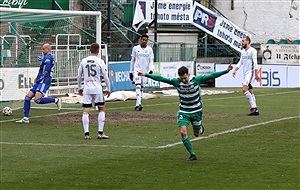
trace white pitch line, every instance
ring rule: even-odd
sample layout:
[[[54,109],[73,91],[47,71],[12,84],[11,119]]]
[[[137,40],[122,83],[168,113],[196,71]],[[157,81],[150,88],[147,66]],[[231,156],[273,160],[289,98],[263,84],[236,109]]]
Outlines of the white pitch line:
[[[82,110],[78,111],[65,112],[52,114],[44,115],[36,116],[32,116],[29,118],[40,118],[52,116],[61,115],[66,115],[72,113],[82,112]],[[0,123],[3,123],[15,121],[20,120],[18,119],[11,119],[9,120],[1,120]],[[26,124],[19,124],[22,125],[28,125]]]
[[[0,144],[5,145],[23,145],[40,146],[50,146],[67,147],[107,147],[124,148],[135,148],[139,149],[146,148],[156,148],[156,147],[138,146],[129,146],[121,145],[123,146],[111,145],[99,145],[95,144],[91,145],[87,144],[62,144],[44,143],[27,143],[9,142],[0,142]]]
[[[292,119],[300,118],[300,116],[292,116],[294,117],[289,117],[277,119],[264,122],[260,123],[254,124],[243,126],[239,128],[232,129],[220,132],[211,134],[207,136],[198,137],[193,139],[190,140],[192,141],[197,141],[202,139],[206,139],[214,137],[221,135],[230,133],[239,131],[250,128],[257,126],[265,125],[268,124],[281,121]],[[169,144],[162,146],[156,147],[159,148],[165,148],[172,147],[183,143],[181,142],[175,142],[177,143]]]
[[[162,149],[171,147],[182,144],[182,142],[178,142],[161,146],[154,147],[142,146],[128,146],[124,145],[120,146],[114,145],[98,145],[78,144],[58,144],[48,143],[50,144],[44,143],[27,143],[9,142],[0,142],[0,144],[5,145],[23,145],[42,146],[49,146],[68,147],[106,147],[125,148],[148,149],[154,149],[154,148],[158,149]],[[300,116],[292,116],[294,117],[289,117],[272,120],[260,123],[243,126],[239,128],[232,129],[216,133],[211,134],[207,136],[198,137],[198,138],[191,139],[191,141],[196,141],[210,138],[225,134],[231,133],[258,126],[264,125],[272,123],[286,120],[300,118]]]

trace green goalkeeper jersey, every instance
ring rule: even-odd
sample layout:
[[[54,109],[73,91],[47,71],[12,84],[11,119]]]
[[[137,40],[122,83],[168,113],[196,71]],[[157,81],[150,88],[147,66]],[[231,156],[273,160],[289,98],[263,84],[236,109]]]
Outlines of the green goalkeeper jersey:
[[[195,76],[190,78],[189,83],[185,84],[181,82],[180,78],[166,78],[159,75],[151,74],[146,73],[146,77],[150,78],[154,80],[163,82],[174,86],[177,90],[180,98],[179,111],[183,113],[194,113],[202,111],[202,106],[201,93],[200,84],[208,80],[216,78],[229,72],[225,69],[224,71],[216,72],[209,74],[205,75],[201,75]]]

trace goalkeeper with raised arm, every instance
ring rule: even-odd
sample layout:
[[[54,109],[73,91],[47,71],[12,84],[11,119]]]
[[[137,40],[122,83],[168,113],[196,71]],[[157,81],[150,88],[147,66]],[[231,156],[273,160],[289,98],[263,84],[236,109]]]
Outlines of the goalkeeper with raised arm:
[[[192,147],[190,139],[188,137],[187,130],[187,126],[191,123],[194,131],[194,135],[197,137],[204,133],[204,128],[202,124],[202,105],[200,84],[208,80],[216,78],[225,74],[229,72],[233,68],[230,64],[226,70],[205,75],[200,75],[191,77],[188,68],[184,66],[180,67],[178,71],[179,78],[166,78],[159,75],[145,73],[143,72],[138,72],[138,76],[145,76],[154,80],[163,82],[172,85],[177,89],[180,99],[179,110],[177,114],[177,120],[180,133],[183,143],[190,155],[190,156],[187,160],[191,161],[194,160],[198,160]]]
[[[54,59],[51,53],[51,46],[48,44],[44,44],[42,47],[42,52],[44,56],[38,56],[38,60],[41,61],[40,66],[37,77],[35,79],[35,83],[25,97],[24,102],[24,116],[21,120],[15,121],[18,123],[24,123],[28,124],[29,122],[29,115],[31,103],[31,99],[34,98],[34,100],[37,104],[41,104],[56,103],[58,110],[60,110],[62,105],[61,103],[61,99],[59,98],[54,98],[44,97],[50,87],[52,78],[52,73],[54,69],[55,65],[54,64]]]

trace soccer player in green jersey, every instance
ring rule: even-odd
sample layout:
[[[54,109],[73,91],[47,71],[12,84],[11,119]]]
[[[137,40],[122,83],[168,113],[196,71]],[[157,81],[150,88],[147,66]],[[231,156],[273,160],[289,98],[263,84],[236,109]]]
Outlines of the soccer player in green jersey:
[[[191,142],[187,134],[187,126],[191,123],[193,127],[195,137],[199,137],[204,132],[204,128],[202,124],[202,105],[200,84],[208,80],[216,78],[225,74],[229,72],[233,68],[230,64],[226,70],[205,75],[200,75],[192,77],[190,75],[187,67],[183,66],[178,69],[179,78],[166,78],[159,75],[145,73],[143,72],[138,72],[138,76],[145,76],[154,80],[163,82],[172,85],[177,89],[180,99],[179,110],[177,114],[177,120],[180,131],[181,138],[183,143],[190,155],[188,161],[197,160],[197,158],[191,144]]]

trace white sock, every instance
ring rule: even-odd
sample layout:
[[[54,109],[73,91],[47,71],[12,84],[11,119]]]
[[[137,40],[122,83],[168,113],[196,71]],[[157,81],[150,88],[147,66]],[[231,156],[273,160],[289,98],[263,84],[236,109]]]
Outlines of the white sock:
[[[137,85],[136,88],[136,106],[140,105],[141,103],[141,85]]]
[[[142,102],[143,92],[144,88],[145,87],[141,86],[141,100]]]
[[[105,112],[99,112],[98,117],[98,131],[103,132],[104,125],[105,119]]]
[[[254,94],[252,94],[253,101],[256,102],[256,99]]]
[[[251,108],[256,108],[257,107],[255,102],[250,92],[248,91],[247,91],[244,93],[249,102],[251,106]]]
[[[82,114],[82,122],[84,130],[84,133],[89,132],[89,114],[85,112]]]

